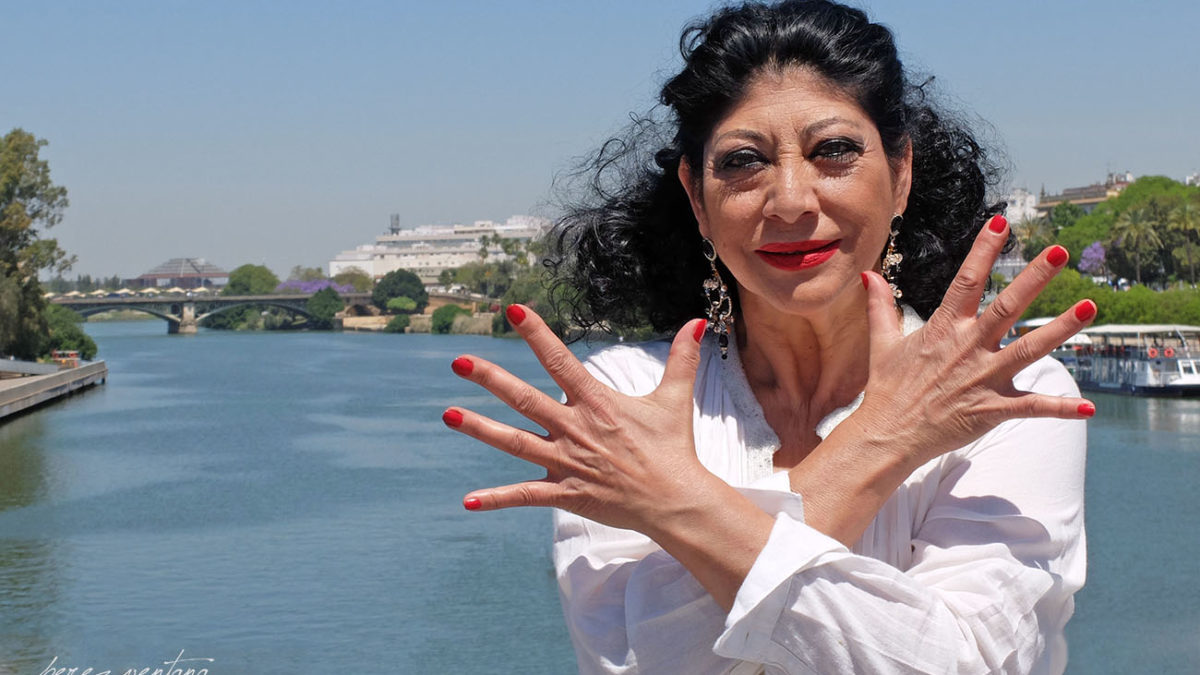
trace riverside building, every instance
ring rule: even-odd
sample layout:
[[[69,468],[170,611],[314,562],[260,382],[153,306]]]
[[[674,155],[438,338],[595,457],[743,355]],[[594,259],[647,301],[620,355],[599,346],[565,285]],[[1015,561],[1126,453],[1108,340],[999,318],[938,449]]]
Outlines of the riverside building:
[[[441,271],[483,260],[493,262],[511,259],[511,255],[505,252],[502,240],[515,240],[523,244],[543,235],[551,223],[545,218],[518,215],[510,217],[502,223],[486,220],[476,221],[472,224],[428,225],[406,228],[400,227],[398,215],[393,214],[388,232],[377,237],[374,243],[361,245],[354,249],[341,252],[328,264],[330,277],[356,267],[376,279],[398,269],[404,269],[417,274],[426,285],[436,284]]]

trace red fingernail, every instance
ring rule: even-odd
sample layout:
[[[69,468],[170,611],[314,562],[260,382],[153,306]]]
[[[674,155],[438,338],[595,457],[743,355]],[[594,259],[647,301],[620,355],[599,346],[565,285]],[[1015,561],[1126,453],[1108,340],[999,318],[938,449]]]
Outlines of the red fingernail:
[[[1054,266],[1060,266],[1066,263],[1069,257],[1068,251],[1063,247],[1059,245],[1056,245],[1051,248],[1047,254],[1047,261]]]
[[[869,289],[869,276],[866,272],[862,272],[861,277],[862,283],[865,289]]]
[[[481,501],[477,498],[473,497],[468,497],[463,500],[463,505],[465,509],[470,510],[476,510],[480,509],[482,505]]]
[[[1095,414],[1096,410],[1094,405],[1088,401],[1078,406],[1077,411],[1079,415],[1090,418]]]
[[[452,363],[452,370],[458,375],[462,377],[467,377],[473,372],[473,362],[464,357],[457,357]]]
[[[520,324],[526,318],[526,314],[523,308],[518,305],[509,305],[506,310],[506,315],[509,323],[515,326]]]
[[[1096,315],[1097,311],[1097,306],[1092,300],[1088,299],[1082,301],[1075,306],[1074,313],[1078,321],[1088,321]]]
[[[990,220],[988,224],[989,229],[993,232],[999,234],[1004,232],[1007,225],[1007,221],[1005,217],[999,214],[995,214]]]
[[[463,417],[460,411],[449,409],[443,413],[442,418],[443,421],[448,427],[455,428],[459,427],[463,421]]]
[[[701,320],[694,330],[694,338],[696,342],[701,342],[705,332],[707,325],[707,320]]]

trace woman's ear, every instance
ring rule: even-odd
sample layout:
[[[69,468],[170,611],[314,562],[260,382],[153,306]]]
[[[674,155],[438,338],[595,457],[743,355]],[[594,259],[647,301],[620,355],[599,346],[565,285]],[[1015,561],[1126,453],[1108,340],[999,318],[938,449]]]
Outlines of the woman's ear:
[[[699,226],[700,233],[703,237],[710,238],[707,220],[705,216],[698,182],[693,175],[690,165],[686,157],[681,157],[677,173],[678,178],[687,195],[695,218]]]
[[[912,171],[913,153],[911,139],[905,142],[905,148],[902,157],[892,163],[894,207],[893,213],[903,214],[907,207],[907,201],[910,194],[912,182]]]

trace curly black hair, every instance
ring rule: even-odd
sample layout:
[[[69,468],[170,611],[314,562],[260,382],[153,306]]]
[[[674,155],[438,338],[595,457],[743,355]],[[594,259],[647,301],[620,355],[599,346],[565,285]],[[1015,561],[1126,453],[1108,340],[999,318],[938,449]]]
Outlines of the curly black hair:
[[[895,279],[905,301],[926,319],[934,312],[983,224],[1005,204],[986,201],[1001,172],[965,124],[936,108],[924,84],[914,86],[906,77],[889,28],[871,22],[862,11],[826,0],[790,0],[772,4],[754,2],[724,8],[683,30],[680,45],[685,67],[663,86],[659,98],[666,116],[636,118],[623,136],[608,141],[575,176],[586,178],[585,195],[569,207],[552,232],[550,266],[558,288],[567,287],[572,320],[585,329],[633,328],[648,323],[657,331],[671,331],[705,312],[701,283],[709,274],[696,221],[677,172],[681,159],[701,167],[704,145],[712,129],[739,100],[752,78],[764,70],[798,66],[811,68],[852,95],[877,126],[888,156],[897,160],[913,144],[912,187],[896,247],[905,258]]]

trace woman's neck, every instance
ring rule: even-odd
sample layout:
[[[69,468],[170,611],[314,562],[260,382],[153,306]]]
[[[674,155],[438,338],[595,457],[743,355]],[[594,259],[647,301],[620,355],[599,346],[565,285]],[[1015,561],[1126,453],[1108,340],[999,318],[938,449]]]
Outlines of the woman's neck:
[[[865,297],[852,291],[810,315],[784,314],[744,293],[740,320],[736,326],[739,353],[747,380],[771,425],[783,443],[783,450],[804,455],[815,443],[815,426],[829,413],[852,402],[865,386],[869,367],[869,341]]]

